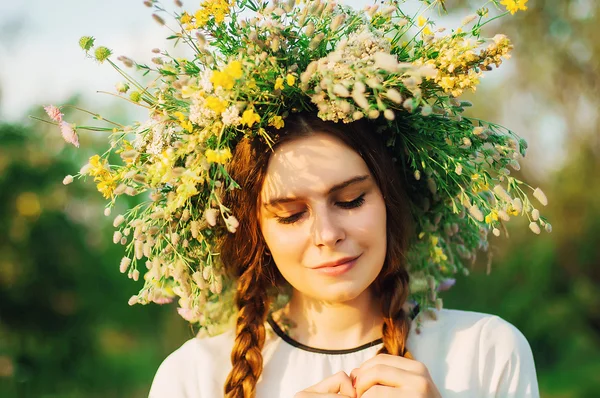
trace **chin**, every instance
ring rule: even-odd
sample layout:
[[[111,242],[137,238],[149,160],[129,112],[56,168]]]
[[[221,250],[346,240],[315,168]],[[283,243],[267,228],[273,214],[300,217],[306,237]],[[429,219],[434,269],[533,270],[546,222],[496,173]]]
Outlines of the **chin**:
[[[308,294],[316,299],[333,303],[341,303],[353,300],[360,296],[364,291],[368,289],[369,285],[358,284],[353,281],[340,281],[328,284],[324,284],[321,289],[315,290]]]

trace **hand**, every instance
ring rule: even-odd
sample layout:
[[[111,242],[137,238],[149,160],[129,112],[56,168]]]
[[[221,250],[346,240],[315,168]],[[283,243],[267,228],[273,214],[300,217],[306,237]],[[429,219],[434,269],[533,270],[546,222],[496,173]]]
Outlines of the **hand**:
[[[358,398],[400,398],[404,397],[417,398],[441,398],[440,394],[432,380],[428,370],[424,364],[404,357],[380,354],[363,363],[360,368],[354,369],[350,375]]]
[[[341,371],[327,378],[315,385],[295,394],[294,398],[338,398],[342,397],[349,398],[356,398],[356,394],[350,378],[345,372]]]

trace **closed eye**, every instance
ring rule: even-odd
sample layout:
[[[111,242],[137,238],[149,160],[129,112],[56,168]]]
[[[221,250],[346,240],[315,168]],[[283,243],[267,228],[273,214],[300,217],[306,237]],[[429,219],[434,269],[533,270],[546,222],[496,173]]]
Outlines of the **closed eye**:
[[[357,208],[363,205],[365,201],[365,193],[360,195],[360,196],[353,200],[344,202],[336,202],[335,205],[343,209],[352,209]],[[276,216],[277,221],[282,224],[292,224],[300,220],[306,211],[303,211],[292,215],[288,217],[282,217]]]

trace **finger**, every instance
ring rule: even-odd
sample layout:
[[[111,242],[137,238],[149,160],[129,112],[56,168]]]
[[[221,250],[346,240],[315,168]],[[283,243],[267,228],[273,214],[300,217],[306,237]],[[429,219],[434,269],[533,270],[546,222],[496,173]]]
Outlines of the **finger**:
[[[390,387],[405,391],[427,391],[428,378],[409,371],[386,365],[374,365],[367,369],[361,370],[355,379],[354,384],[356,392],[358,398],[362,397],[365,392],[378,385]]]
[[[332,393],[325,393],[309,392],[303,391],[294,395],[294,398],[355,398],[354,396],[350,396]]]
[[[356,373],[353,369],[351,376],[355,376],[364,370],[377,365],[385,365],[398,368],[418,374],[425,375],[429,374],[427,367],[423,364],[415,360],[393,355],[383,354],[379,354],[364,362]]]
[[[363,394],[361,398],[414,398],[414,393],[408,391],[404,391],[391,387],[377,385],[372,387]]]
[[[332,393],[336,394],[339,393],[351,397],[355,397],[355,391],[352,385],[352,382],[348,375],[345,372],[341,371],[309,388],[303,391],[317,393]]]

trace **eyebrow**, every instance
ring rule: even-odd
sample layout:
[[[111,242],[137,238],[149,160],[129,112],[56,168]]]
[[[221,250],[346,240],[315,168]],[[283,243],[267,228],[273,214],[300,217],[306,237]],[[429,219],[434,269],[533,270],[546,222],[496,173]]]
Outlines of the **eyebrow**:
[[[337,184],[333,186],[328,190],[327,195],[329,195],[333,193],[341,190],[353,184],[364,181],[371,177],[368,175],[363,175],[361,176],[357,176],[343,182]],[[272,200],[265,204],[265,207],[273,207],[279,204],[294,202],[300,199],[297,197],[286,197],[282,198],[277,198]]]

